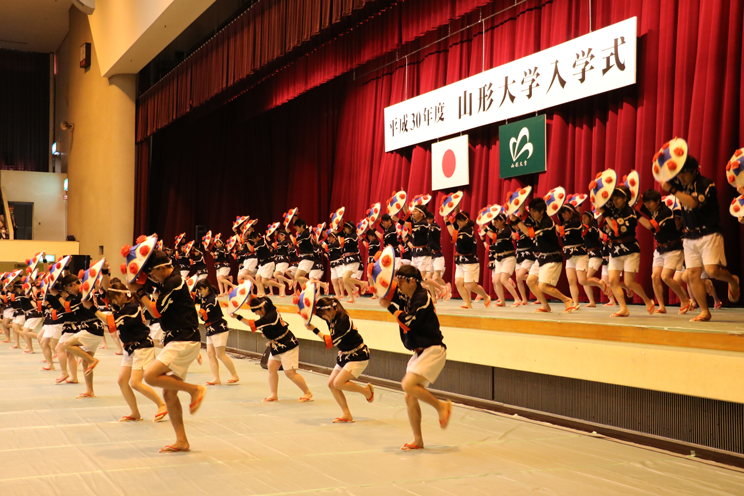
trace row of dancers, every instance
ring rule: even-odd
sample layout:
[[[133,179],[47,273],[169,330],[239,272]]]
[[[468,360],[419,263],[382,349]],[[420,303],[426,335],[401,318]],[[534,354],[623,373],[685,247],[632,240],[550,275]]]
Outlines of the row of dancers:
[[[126,277],[122,280],[113,276],[106,261],[77,276],[64,269],[65,260],[52,266],[50,272],[22,277],[21,271],[3,275],[3,293],[0,297],[8,338],[18,333],[16,324],[28,329],[29,337],[39,342],[45,350],[56,350],[62,372],[54,384],[76,384],[78,366],[84,371],[85,389],[77,398],[94,398],[94,371],[101,360],[95,356],[107,330],[122,345],[123,355],[117,383],[130,410],[120,422],[143,421],[135,392],[142,394],[156,405],[155,423],[169,416],[176,434],[176,442],[162,447],[161,452],[181,452],[190,450],[177,393],[182,390],[190,395],[190,413],[195,414],[204,399],[206,387],[221,384],[217,359],[221,360],[230,373],[228,384],[239,383],[239,378],[231,359],[225,353],[229,330],[218,297],[218,291],[205,278],[189,285],[163,251],[153,250],[156,240],[152,237],[122,251],[135,253],[130,260],[146,278]],[[402,446],[403,451],[424,448],[419,400],[435,407],[442,429],[448,425],[452,403],[438,400],[425,388],[440,375],[446,360],[446,349],[430,295],[422,286],[423,278],[414,267],[402,267],[397,273],[398,289],[379,302],[396,317],[401,329],[401,340],[414,353],[402,382],[414,438]],[[354,419],[346,398],[346,393],[360,393],[371,404],[375,395],[373,384],[360,385],[357,380],[369,364],[370,351],[339,299],[326,296],[318,299],[313,314],[327,324],[327,335],[310,322],[304,327],[314,333],[330,348],[338,348],[337,362],[328,380],[328,386],[342,411],[333,423],[353,423]],[[313,401],[313,395],[299,371],[299,341],[268,296],[251,296],[246,301],[256,320],[234,311],[232,316],[266,337],[271,350],[268,362],[269,394],[263,402],[278,402],[279,367],[301,391],[300,402]],[[206,331],[206,342],[213,378],[204,385],[190,384],[185,381],[191,363],[200,358],[200,336],[197,317],[201,319]],[[45,351],[46,366],[41,370],[55,370],[50,355]],[[141,256],[143,246],[152,256]],[[162,397],[152,388],[163,388]]]

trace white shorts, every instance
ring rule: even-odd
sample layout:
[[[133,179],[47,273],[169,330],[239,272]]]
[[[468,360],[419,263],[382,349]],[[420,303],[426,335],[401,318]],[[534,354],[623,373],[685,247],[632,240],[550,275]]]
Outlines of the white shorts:
[[[224,277],[229,276],[231,269],[229,266],[228,267],[224,267],[217,269],[216,274],[218,276],[222,276]]]
[[[367,367],[369,363],[369,360],[365,360],[363,361],[353,361],[347,362],[342,368],[337,364],[335,365],[334,370],[345,370],[351,373],[354,378],[359,378],[359,377]]]
[[[63,344],[67,341],[75,336],[75,333],[71,333],[67,332],[69,333],[62,333],[59,340],[59,344]]]
[[[354,278],[361,281],[362,280],[364,276],[364,272],[361,267],[361,264],[359,264],[360,268],[356,272],[354,275]]]
[[[609,276],[609,266],[607,265],[602,265],[602,269],[601,274],[604,278],[604,276]]]
[[[100,336],[91,333],[85,330],[78,332],[74,334],[75,339],[77,339],[81,344],[81,348],[88,353],[92,353],[96,351],[98,347],[101,343],[103,338]]]
[[[289,263],[285,262],[275,264],[275,268],[274,271],[279,273],[284,274],[286,273],[289,267]]]
[[[344,265],[344,272],[350,272],[352,273],[352,277],[354,277],[357,271],[359,271],[360,266],[360,262],[352,262],[354,263],[349,263]]]
[[[516,268],[516,257],[509,257],[501,261],[494,260],[494,266],[492,272],[492,276],[500,273],[505,273],[509,275],[513,274]]]
[[[21,314],[23,315],[15,316],[13,319],[13,323],[21,326],[22,328],[25,324],[25,315]]]
[[[519,266],[519,268],[528,271],[529,274],[531,269],[536,263],[535,260],[524,259]]]
[[[3,312],[3,318],[6,319],[13,319],[14,315],[14,309],[11,307],[7,307],[9,308],[5,308]]]
[[[553,286],[557,286],[562,270],[562,263],[558,262],[547,262],[549,263],[539,264],[539,272],[538,274],[540,283],[544,283]]]
[[[401,265],[412,265],[412,260],[408,259],[405,259],[401,258],[400,261],[401,261]]]
[[[290,265],[287,270],[286,273],[289,275],[293,278],[294,278],[294,275],[298,269],[297,265]]]
[[[444,256],[440,257],[432,258],[432,268],[434,272],[439,272],[441,276],[442,275],[444,274],[446,268],[445,263],[445,257]]]
[[[257,258],[251,258],[243,260],[242,269],[248,271],[252,273],[257,270],[258,265],[258,261]]]
[[[422,275],[433,272],[432,264],[432,260],[431,256],[422,256],[418,257],[412,257],[412,265],[420,271]]]
[[[602,258],[594,257],[590,257],[588,261],[588,269],[591,269],[595,271],[599,270],[602,265],[603,260]]]
[[[586,272],[588,265],[589,260],[588,255],[575,255],[566,260],[566,269],[573,269],[577,271],[582,271]]]
[[[181,270],[180,273],[183,280],[186,280],[190,271],[188,270]]]
[[[719,233],[713,233],[698,239],[683,239],[685,266],[688,268],[704,267],[706,265],[716,265],[725,267],[727,265],[724,249],[723,235]]]
[[[40,324],[42,324],[44,319],[41,317],[35,317],[37,318],[26,319],[25,323],[24,324],[24,328],[28,329],[32,331],[36,329]]]
[[[274,261],[266,264],[259,266],[258,271],[258,276],[264,279],[271,279],[273,276],[275,266]]]
[[[298,265],[298,271],[301,271],[308,275],[310,271],[311,271],[314,264],[314,260],[300,260],[300,261]]]
[[[343,279],[343,276],[345,272],[345,266],[343,265],[339,265],[339,266],[331,268],[331,278],[339,280]]]
[[[298,369],[299,363],[299,346],[283,353],[275,355],[271,352],[269,359],[272,360],[281,362],[282,366],[285,371],[290,370],[294,370]]]
[[[529,276],[539,276],[540,271],[540,267],[539,262],[535,261],[533,261],[533,263],[530,267],[529,272]]]
[[[618,257],[610,256],[609,265],[609,270],[614,271],[620,271],[636,273],[639,271],[640,263],[640,253],[633,253]]]
[[[44,339],[53,339],[58,340],[61,338],[62,332],[64,326],[61,323],[56,325],[44,325],[42,329]]]
[[[427,347],[420,355],[414,353],[407,364],[406,373],[411,373],[419,375],[425,378],[426,382],[422,385],[425,387],[435,382],[443,369],[446,361],[446,347],[439,345]]]
[[[465,283],[478,283],[479,279],[480,265],[477,263],[470,264],[456,264],[456,268],[455,279],[463,279]]]
[[[154,361],[156,352],[154,347],[136,349],[133,357],[128,357],[132,359],[130,366],[134,370],[144,370]]]
[[[205,273],[197,275],[197,282],[202,280],[207,279],[208,275],[208,273]]]
[[[162,344],[165,334],[161,327],[160,323],[155,323],[149,324],[150,333],[150,337],[154,342]]]
[[[684,261],[684,250],[676,250],[663,253],[660,253],[655,249],[652,267],[662,267],[665,269],[670,269],[676,271],[681,271]]]
[[[121,367],[129,367],[131,368],[133,364],[133,356],[129,355],[129,353],[125,350],[124,349],[121,365]]]
[[[322,280],[324,270],[320,269],[312,269],[308,275],[309,279],[312,279],[320,281]]]
[[[220,347],[226,347],[228,338],[229,332],[230,331],[226,331],[209,336],[206,337],[206,345],[212,344],[215,348]]]
[[[400,257],[396,256],[395,261],[395,269],[396,273],[397,271],[402,265],[402,260]]]
[[[198,356],[201,348],[201,343],[194,341],[172,341],[167,344],[160,352],[157,356],[157,360],[165,365],[177,376],[183,380],[185,380],[188,370],[191,364]]]

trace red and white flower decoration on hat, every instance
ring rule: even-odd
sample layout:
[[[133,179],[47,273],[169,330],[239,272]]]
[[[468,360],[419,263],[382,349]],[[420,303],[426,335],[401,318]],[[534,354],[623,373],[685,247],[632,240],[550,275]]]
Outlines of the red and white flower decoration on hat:
[[[385,298],[390,294],[395,291],[396,285],[394,280],[395,262],[395,250],[393,246],[386,246],[383,250],[376,255],[374,264],[368,265],[368,275],[372,283],[370,290],[377,296],[381,298]]]
[[[631,194],[631,197],[628,202],[629,206],[633,207],[636,203],[638,201],[640,188],[640,182],[639,175],[637,171],[634,170],[629,173],[623,177],[623,181],[624,185],[628,188]]]
[[[663,203],[670,209],[674,211],[675,210],[681,210],[681,206],[679,202],[675,196],[673,195],[669,195],[662,198]]]
[[[227,309],[229,314],[233,314],[242,307],[242,305],[249,301],[252,297],[252,284],[250,280],[246,280],[239,285],[233,288],[228,297]]]
[[[744,195],[741,195],[733,199],[729,209],[732,216],[739,218],[744,217]]]
[[[280,222],[276,222],[274,223],[269,225],[266,232],[266,237],[269,237],[274,234],[281,224]]]
[[[298,308],[298,312],[306,325],[310,323],[315,312],[316,294],[316,290],[315,283],[306,283],[304,290],[298,295],[296,302]]]
[[[444,198],[440,207],[439,212],[442,217],[448,217],[460,204],[464,196],[463,191],[458,191],[449,195]]]
[[[189,256],[195,242],[193,240],[189,242],[184,246],[184,254],[187,258]]]
[[[175,237],[175,242],[174,244],[175,248],[178,248],[180,244],[183,240],[185,236],[185,233],[181,233]]]
[[[602,208],[609,200],[617,185],[617,177],[616,172],[612,169],[608,169],[601,173],[598,173],[594,181],[589,184],[590,196],[590,200],[596,208]]]
[[[202,240],[202,244],[205,250],[209,250],[211,247],[213,243],[212,233],[210,229],[203,237]]]
[[[249,220],[249,216],[237,216],[233,223],[232,227],[233,231],[238,231],[243,225],[243,224]]]
[[[91,266],[83,275],[81,282],[81,287],[80,289],[82,301],[87,301],[95,288],[97,283],[102,276],[102,268],[105,262],[105,258],[102,258],[101,260]]]
[[[571,205],[574,209],[578,210],[581,205],[587,200],[588,196],[587,194],[574,194],[569,196],[567,201],[567,205]]]
[[[369,226],[369,222],[367,218],[366,217],[362,219],[361,219],[357,225],[356,224],[356,228],[357,236],[361,236],[365,234]]]
[[[70,254],[49,267],[49,275],[47,276],[49,287],[53,287],[59,279],[61,275],[69,263],[71,259]]]
[[[140,236],[136,245],[132,246],[125,245],[121,250],[122,256],[126,257],[126,263],[121,265],[122,274],[124,274],[127,282],[130,283],[137,281],[138,285],[144,283],[147,277],[139,278],[145,264],[155,251],[155,246],[157,242],[157,237],[153,235],[148,237]],[[186,248],[190,249],[189,244]],[[189,243],[193,245],[193,241]]]
[[[740,148],[735,151],[726,167],[726,176],[729,184],[736,188],[743,187],[744,185],[744,148]]]
[[[286,212],[283,216],[283,222],[284,226],[288,229],[292,224],[293,220],[298,216],[299,210],[298,208],[293,208]]]
[[[506,197],[506,203],[504,207],[508,215],[516,215],[520,208],[525,204],[526,200],[532,191],[532,186],[526,186],[516,191],[508,191]]]
[[[44,258],[45,253],[43,251],[36,253],[31,259],[25,260],[28,266],[26,270],[27,274],[31,274],[35,270],[37,266]]]
[[[481,227],[490,223],[497,217],[505,212],[502,206],[497,204],[487,206],[480,210],[477,217],[475,221],[477,225]]]
[[[433,196],[425,194],[421,194],[413,197],[413,198],[409,203],[409,210],[412,210],[416,205],[425,206],[431,201],[432,197]]]
[[[685,140],[676,137],[665,143],[659,151],[653,156],[652,171],[653,175],[656,180],[661,183],[668,182],[679,174],[687,159],[688,153],[688,146]]]
[[[378,219],[380,215],[381,211],[381,205],[378,201],[377,203],[372,204],[366,213],[367,218],[370,226],[374,225],[374,224]]]
[[[547,205],[547,210],[546,211],[549,216],[555,215],[562,207],[566,200],[566,193],[564,188],[559,186],[559,187],[551,189],[548,194],[543,197]]]
[[[401,190],[402,191],[394,192],[392,197],[387,201],[386,208],[388,215],[393,216],[397,216],[400,211],[403,210],[406,205],[407,196],[406,192]]]
[[[330,217],[329,228],[337,232],[339,228],[343,222],[343,218],[345,211],[345,207],[341,207],[331,214]]]

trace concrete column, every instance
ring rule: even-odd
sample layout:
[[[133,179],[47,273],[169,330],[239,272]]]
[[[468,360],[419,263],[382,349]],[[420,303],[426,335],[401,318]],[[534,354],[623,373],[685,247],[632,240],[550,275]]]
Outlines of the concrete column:
[[[68,72],[68,122],[74,125],[67,138],[67,169],[69,180],[68,203],[68,234],[74,235],[80,243],[80,253],[90,255],[95,261],[103,255],[117,268],[122,260],[120,249],[122,245],[132,243],[134,197],[136,86],[136,76],[132,74],[103,78],[100,71],[88,17],[73,7],[70,11],[69,60],[60,62],[66,63]],[[79,67],[79,47],[86,42],[92,44],[91,66],[86,70]]]

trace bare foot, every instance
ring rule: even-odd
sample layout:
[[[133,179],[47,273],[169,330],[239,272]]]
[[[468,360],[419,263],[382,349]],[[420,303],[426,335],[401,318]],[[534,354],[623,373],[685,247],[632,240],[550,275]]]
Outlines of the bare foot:
[[[584,306],[583,308],[596,308],[596,303],[589,303],[585,305]]]
[[[269,395],[262,400],[262,402],[273,402],[278,401],[278,397],[275,395]]]
[[[313,394],[310,392],[304,394],[300,397],[298,401],[303,402],[307,402],[312,400]]]

